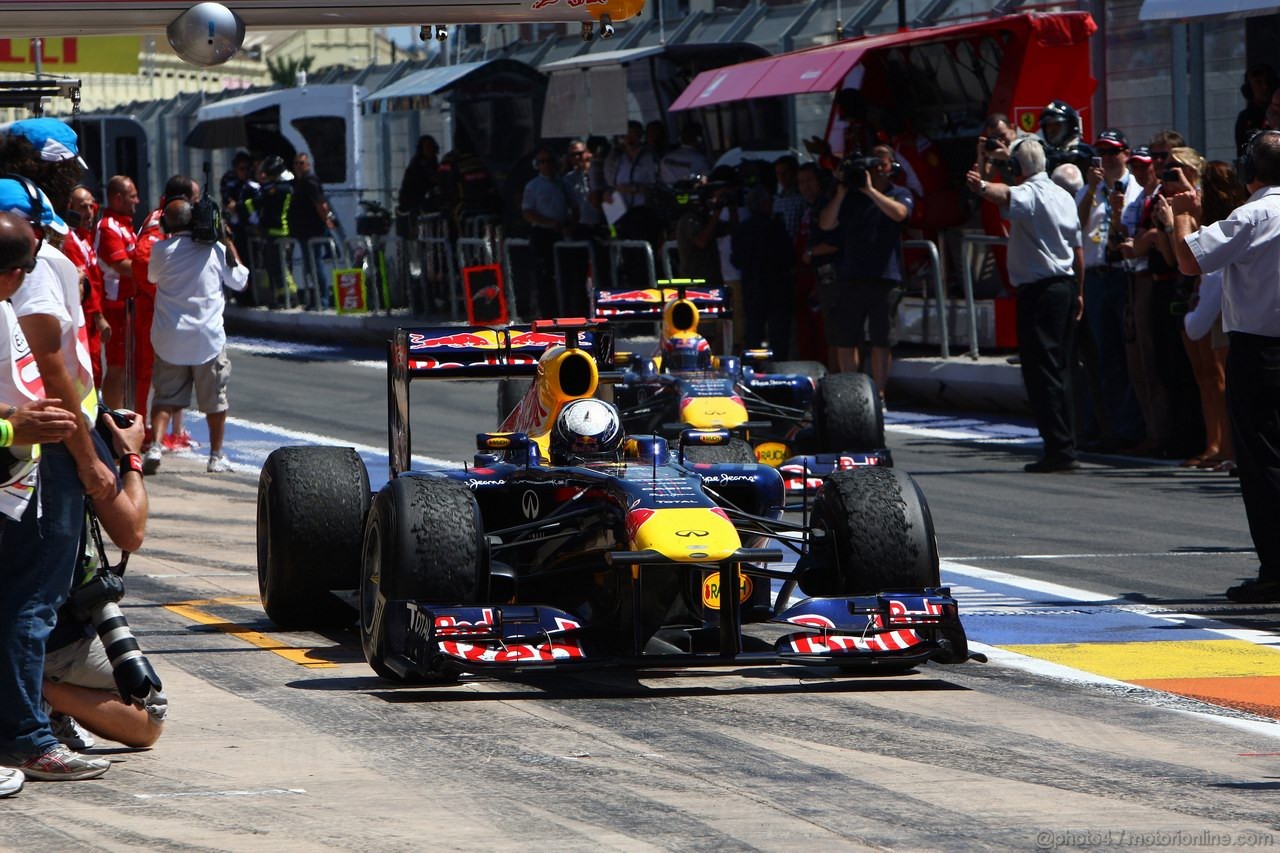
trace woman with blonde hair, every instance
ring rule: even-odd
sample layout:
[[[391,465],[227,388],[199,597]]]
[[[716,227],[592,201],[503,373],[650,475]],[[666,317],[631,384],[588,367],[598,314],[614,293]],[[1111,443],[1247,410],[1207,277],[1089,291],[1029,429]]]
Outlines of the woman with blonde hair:
[[[1225,374],[1228,340],[1221,323],[1221,278],[1218,274],[1202,276],[1193,309],[1185,317],[1184,340],[1199,386],[1206,429],[1206,446],[1204,452],[1183,464],[1229,472],[1235,468],[1230,426],[1226,407]],[[1212,161],[1206,167],[1201,184],[1201,215],[1199,224],[1204,226],[1225,218],[1249,197],[1247,190],[1239,181],[1233,166],[1221,161]]]
[[[1165,457],[1193,456],[1183,463],[1193,467],[1221,450],[1221,436],[1207,440],[1216,444],[1206,448],[1202,395],[1198,392],[1200,367],[1184,343],[1183,315],[1196,283],[1179,273],[1173,246],[1173,212],[1166,198],[1189,189],[1198,193],[1206,165],[1204,158],[1192,148],[1182,146],[1171,148],[1160,179],[1161,185],[1133,242],[1133,253],[1146,254],[1153,281],[1151,322],[1157,360],[1153,366],[1168,394],[1167,444],[1159,450]],[[1206,450],[1196,456],[1198,447]]]

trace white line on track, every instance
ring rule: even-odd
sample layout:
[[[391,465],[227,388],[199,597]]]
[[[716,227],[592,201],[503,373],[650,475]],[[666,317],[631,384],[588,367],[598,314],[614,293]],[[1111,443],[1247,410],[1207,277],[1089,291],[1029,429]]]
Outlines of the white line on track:
[[[1218,556],[1255,553],[1253,549],[1234,548],[1223,550],[1199,550],[1134,553],[1090,553],[1056,554],[1002,555],[969,555],[943,559],[958,561],[993,561],[1038,560],[1089,559],[1171,557],[1206,556]]]
[[[207,797],[235,797],[277,795],[302,795],[308,792],[304,789],[283,789],[275,788],[253,791],[234,790],[228,791],[188,792],[168,792],[153,794],[134,794],[134,798],[141,799],[202,798]]]

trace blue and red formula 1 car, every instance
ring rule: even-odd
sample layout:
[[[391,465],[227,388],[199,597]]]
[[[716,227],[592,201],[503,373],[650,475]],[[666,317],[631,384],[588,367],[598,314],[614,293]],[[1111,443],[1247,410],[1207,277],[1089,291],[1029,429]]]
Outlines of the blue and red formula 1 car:
[[[739,357],[713,355],[709,343],[698,331],[700,320],[726,317],[724,289],[689,281],[661,282],[653,289],[634,291],[599,291],[595,298],[597,315],[612,320],[650,320],[661,323],[659,342],[652,353],[617,355],[625,377],[614,387],[615,399],[630,431],[655,432],[673,439],[687,427],[729,429],[734,437],[726,446],[697,449],[694,459],[709,461],[759,461],[780,469],[789,498],[813,493],[831,472],[867,466],[892,466],[892,456],[885,446],[883,409],[874,381],[862,374],[827,375],[824,366],[815,362],[769,362],[773,355],[765,350],[748,350]]]
[[[775,468],[757,463],[697,463],[688,458],[693,447],[724,447],[728,430],[684,430],[674,446],[658,435],[624,435],[615,408],[594,396],[601,381],[618,380],[609,328],[580,322],[541,323],[531,327],[399,330],[388,348],[390,481],[371,496],[366,468],[351,448],[289,447],[272,452],[261,473],[258,502],[259,582],[266,614],[280,627],[297,629],[358,623],[365,657],[379,675],[401,681],[449,681],[463,673],[793,663],[860,670],[906,668],[929,661],[959,663],[971,658],[955,601],[939,584],[938,557],[930,512],[916,483],[903,472],[877,466],[836,472],[826,478],[804,523],[783,520],[783,480]],[[408,419],[411,379],[532,377],[532,384],[501,430],[480,432],[472,465],[412,471]],[[340,594],[358,588],[358,609]]]

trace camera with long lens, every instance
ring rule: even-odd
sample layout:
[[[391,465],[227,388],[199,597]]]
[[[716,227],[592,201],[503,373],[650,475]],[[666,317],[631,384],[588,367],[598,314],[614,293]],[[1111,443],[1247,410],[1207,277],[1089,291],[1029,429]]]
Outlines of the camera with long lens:
[[[192,216],[192,238],[195,242],[210,244],[220,242],[223,236],[223,229],[219,207],[210,194],[211,178],[211,162],[205,161],[203,165],[205,182],[200,201],[193,205]]]
[[[82,582],[70,595],[67,605],[73,617],[93,626],[101,641],[112,668],[117,690],[122,701],[145,709],[156,718],[163,719],[168,703],[163,691],[161,680],[141,650],[119,606],[125,590],[122,578],[129,553],[124,553],[119,564],[113,568],[107,561],[106,551],[96,516],[90,507],[86,512],[86,524],[90,537],[82,557]],[[103,423],[109,417],[121,428],[127,427],[132,419],[130,414],[101,408],[97,429],[106,436],[110,447],[110,433]]]
[[[849,189],[861,189],[866,185],[868,173],[873,173],[880,168],[881,162],[880,157],[864,156],[857,155],[845,158],[839,166],[838,177],[842,185]]]

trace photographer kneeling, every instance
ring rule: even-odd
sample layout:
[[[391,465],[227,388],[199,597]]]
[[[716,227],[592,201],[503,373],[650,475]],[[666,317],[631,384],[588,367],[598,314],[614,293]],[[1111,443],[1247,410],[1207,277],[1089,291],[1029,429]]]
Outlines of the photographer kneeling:
[[[248,274],[228,233],[217,220],[216,209],[195,206],[180,198],[165,205],[162,225],[170,236],[154,246],[148,278],[157,288],[152,334],[155,357],[153,384],[155,391],[151,420],[155,436],[163,435],[172,414],[190,405],[193,386],[199,410],[206,415],[209,429],[210,456],[206,471],[214,473],[232,470],[222,448],[228,407],[227,388],[230,370],[223,320],[225,303],[222,287],[241,292],[247,286]],[[159,467],[158,443],[148,452],[147,465]]]
[[[75,586],[67,603],[62,606],[47,645],[42,693],[51,710],[50,719],[54,735],[72,749],[83,750],[95,745],[90,733],[133,747],[152,746],[162,733],[168,703],[153,672],[137,650],[131,634],[117,611],[91,607],[89,613],[80,612],[85,593],[98,576],[97,561],[104,555],[99,554],[86,565],[87,573],[77,573]],[[119,468],[119,485],[112,498],[91,500],[91,508],[107,537],[125,552],[142,547],[148,510],[139,453],[145,430],[141,417],[131,412],[101,414],[98,429],[92,432],[96,451],[106,464]],[[109,632],[112,647],[109,653],[95,628]],[[124,586],[113,581],[112,606]],[[127,668],[117,673],[117,665]],[[91,550],[98,544],[90,541]]]
[[[864,341],[864,326],[870,325],[871,374],[883,399],[889,375],[891,316],[902,280],[901,235],[903,224],[910,217],[913,201],[910,191],[891,182],[896,165],[891,147],[876,145],[870,157],[849,157],[840,165],[837,191],[820,216],[819,225],[824,231],[837,231],[843,253],[836,270],[837,280],[823,309],[829,345],[836,349],[838,372],[857,372],[860,368],[860,348]]]

